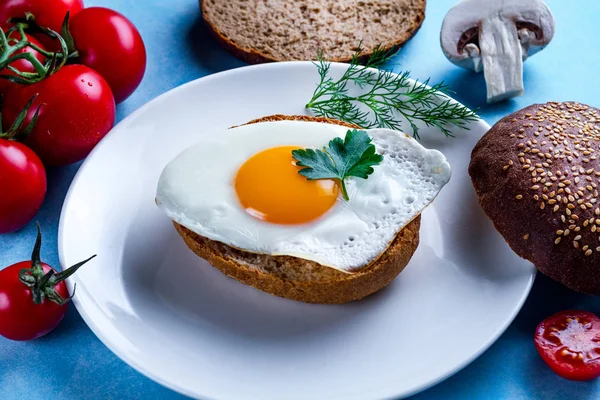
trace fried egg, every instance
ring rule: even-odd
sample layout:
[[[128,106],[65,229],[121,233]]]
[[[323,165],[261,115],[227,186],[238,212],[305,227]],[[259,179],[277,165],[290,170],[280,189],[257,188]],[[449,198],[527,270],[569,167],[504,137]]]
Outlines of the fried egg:
[[[323,148],[335,137],[344,137],[349,128],[325,123],[298,121],[278,121],[246,125],[203,136],[197,144],[185,150],[166,166],[159,180],[156,201],[164,213],[176,222],[200,235],[249,252],[277,255],[295,256],[348,272],[367,265],[384,252],[397,233],[422,212],[450,179],[451,169],[443,154],[436,150],[426,149],[415,140],[400,132],[387,129],[366,130],[383,160],[367,179],[355,178],[345,179],[349,200],[343,198],[337,182],[333,180],[308,180],[298,173],[299,169],[292,156],[292,150],[300,148]]]

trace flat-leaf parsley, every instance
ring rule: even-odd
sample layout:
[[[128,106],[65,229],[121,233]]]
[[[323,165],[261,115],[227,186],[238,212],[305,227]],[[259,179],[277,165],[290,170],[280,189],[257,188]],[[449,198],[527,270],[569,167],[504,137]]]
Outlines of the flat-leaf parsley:
[[[297,166],[304,167],[298,172],[309,180],[328,179],[334,179],[339,180],[345,201],[349,199],[344,180],[350,176],[366,179],[374,172],[373,167],[381,163],[383,159],[381,155],[376,153],[375,147],[366,131],[353,129],[346,132],[345,139],[335,138],[322,150],[302,149],[293,150],[292,155],[297,161]]]

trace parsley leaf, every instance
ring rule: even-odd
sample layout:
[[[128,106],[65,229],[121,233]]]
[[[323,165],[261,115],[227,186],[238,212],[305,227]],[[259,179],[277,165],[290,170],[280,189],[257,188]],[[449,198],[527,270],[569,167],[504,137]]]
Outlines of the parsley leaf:
[[[376,149],[366,131],[353,129],[347,131],[345,139],[335,138],[322,150],[302,149],[293,150],[292,155],[297,161],[297,166],[304,167],[298,172],[309,180],[328,179],[339,179],[345,200],[349,200],[344,180],[352,176],[367,179],[369,175],[373,173],[373,166],[380,164],[384,160],[382,156],[376,153]]]

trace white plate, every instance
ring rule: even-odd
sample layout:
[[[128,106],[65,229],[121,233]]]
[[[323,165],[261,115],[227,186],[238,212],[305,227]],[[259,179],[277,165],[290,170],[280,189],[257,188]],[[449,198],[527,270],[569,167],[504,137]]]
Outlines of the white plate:
[[[306,61],[247,67],[212,75],[187,84],[157,98],[123,121],[101,142],[80,169],[71,186],[61,216],[59,234],[60,261],[63,267],[97,253],[99,257],[73,277],[70,285],[77,284],[76,305],[87,324],[112,351],[137,370],[164,385],[189,396],[212,399],[378,399],[409,395],[432,385],[458,371],[492,344],[514,318],[529,292],[535,273],[533,267],[513,254],[479,207],[466,170],[472,147],[489,127],[483,120],[471,125],[471,131],[456,130],[452,140],[431,129],[422,130],[423,144],[443,150],[453,167],[452,181],[423,215],[421,244],[406,270],[384,290],[362,301],[340,306],[310,305],[274,297],[229,279],[188,250],[167,218],[155,207],[154,198],[158,176],[167,162],[203,134],[275,113],[302,114],[318,79],[315,67]],[[334,64],[332,70],[341,74],[346,66]]]

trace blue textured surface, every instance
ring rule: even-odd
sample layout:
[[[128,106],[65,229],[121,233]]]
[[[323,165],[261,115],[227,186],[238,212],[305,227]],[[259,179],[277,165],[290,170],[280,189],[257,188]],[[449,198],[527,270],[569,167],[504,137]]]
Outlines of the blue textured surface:
[[[484,77],[456,68],[445,59],[439,47],[439,31],[443,17],[454,0],[429,0],[424,26],[398,55],[396,69],[409,69],[416,78],[432,78],[433,83],[444,79],[457,93],[456,98],[471,107],[480,109],[480,114],[490,125],[506,114],[531,104],[551,100],[574,100],[599,106],[600,26],[597,21],[600,14],[600,2],[593,0],[547,0],[557,19],[556,34],[551,46],[525,63],[525,96],[490,107],[485,102]],[[147,379],[122,362],[103,345],[86,326],[72,307],[56,332],[34,342],[18,343],[0,338],[0,399],[177,399],[181,396]],[[569,382],[554,375],[539,358],[531,340],[535,327],[546,316],[563,309],[580,308],[600,313],[600,302],[595,298],[570,291],[539,274],[532,291],[523,309],[504,335],[484,354],[455,376],[415,397],[419,399],[479,398],[483,399],[600,398],[600,381],[579,383]],[[101,5],[114,8],[129,17],[140,30],[147,46],[148,68],[142,85],[133,96],[117,108],[119,120],[151,99],[181,84],[208,74],[245,65],[224,51],[210,38],[200,22],[198,0],[93,0],[87,0],[86,5]],[[41,257],[52,265],[58,265],[57,244],[58,221],[63,200],[78,165],[49,171],[47,198],[37,218],[46,236]],[[0,265],[5,266],[29,257],[35,234],[34,224],[17,233],[0,236]]]

